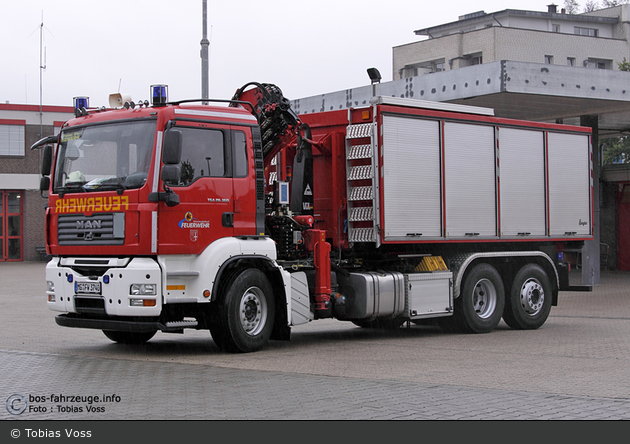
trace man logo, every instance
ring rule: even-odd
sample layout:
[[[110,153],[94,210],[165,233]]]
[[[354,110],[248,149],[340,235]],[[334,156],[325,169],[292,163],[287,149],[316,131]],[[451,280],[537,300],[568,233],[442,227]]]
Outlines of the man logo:
[[[87,230],[92,229],[100,229],[102,226],[102,221],[100,220],[96,219],[94,220],[80,220],[76,221],[76,229],[83,229]]]

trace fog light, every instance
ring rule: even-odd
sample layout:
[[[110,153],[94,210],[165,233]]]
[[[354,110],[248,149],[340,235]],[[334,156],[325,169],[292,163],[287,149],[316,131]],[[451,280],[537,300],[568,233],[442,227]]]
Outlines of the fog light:
[[[157,284],[132,284],[130,288],[130,295],[157,295]]]

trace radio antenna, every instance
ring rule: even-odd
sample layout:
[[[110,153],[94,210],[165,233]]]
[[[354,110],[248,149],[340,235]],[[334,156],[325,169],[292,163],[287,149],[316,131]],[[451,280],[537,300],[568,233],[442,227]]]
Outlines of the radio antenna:
[[[40,82],[40,100],[39,104],[40,124],[40,137],[43,137],[43,72],[46,68],[45,52],[45,48],[43,46],[43,33],[44,27],[43,10],[42,13],[42,17],[40,27]]]

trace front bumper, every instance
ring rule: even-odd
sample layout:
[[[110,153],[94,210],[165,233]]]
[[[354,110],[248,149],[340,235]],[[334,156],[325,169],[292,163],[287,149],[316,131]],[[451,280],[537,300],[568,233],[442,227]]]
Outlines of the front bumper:
[[[135,321],[107,319],[92,318],[80,315],[69,313],[55,316],[55,320],[58,325],[66,327],[95,329],[139,333],[155,332],[160,329],[161,323],[153,321]]]
[[[133,258],[86,258],[55,258],[48,263],[46,269],[46,278],[50,285],[47,292],[49,309],[55,311],[106,316],[158,317],[162,311],[162,270],[154,259],[141,257]],[[134,294],[131,287],[135,285],[146,284],[150,285],[155,289],[154,294]],[[81,292],[81,286],[88,287],[99,289],[93,293]]]

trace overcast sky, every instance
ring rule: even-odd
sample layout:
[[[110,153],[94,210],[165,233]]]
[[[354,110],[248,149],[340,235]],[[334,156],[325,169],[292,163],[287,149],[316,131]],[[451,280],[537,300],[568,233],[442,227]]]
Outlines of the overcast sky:
[[[148,99],[150,84],[165,83],[169,86],[169,100],[201,98],[201,76],[202,0],[18,0],[2,0],[2,24],[0,28],[0,103],[40,104],[40,30],[43,16],[43,40],[46,54],[42,86],[44,105],[71,105],[74,96],[89,96],[91,106],[107,106],[109,93],[119,92],[130,95],[136,101]],[[366,68],[377,67],[385,81],[392,81],[392,47],[423,40],[412,31],[458,20],[460,15],[482,10],[488,13],[509,9],[546,11],[549,0],[446,0],[442,1],[428,0],[317,0],[310,2],[302,0],[208,0],[208,37],[210,41],[210,98],[230,98],[236,89],[251,81],[277,84],[289,99],[296,99],[370,84]]]

